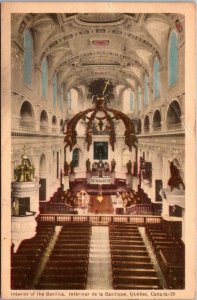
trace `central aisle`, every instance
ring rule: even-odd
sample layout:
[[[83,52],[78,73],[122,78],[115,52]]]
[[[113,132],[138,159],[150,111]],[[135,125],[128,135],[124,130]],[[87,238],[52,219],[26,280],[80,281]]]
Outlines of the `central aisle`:
[[[90,248],[90,252],[89,265],[87,285],[87,289],[113,289],[112,282],[111,256],[110,252],[109,235],[109,227],[107,226],[93,226],[92,228],[92,232]]]

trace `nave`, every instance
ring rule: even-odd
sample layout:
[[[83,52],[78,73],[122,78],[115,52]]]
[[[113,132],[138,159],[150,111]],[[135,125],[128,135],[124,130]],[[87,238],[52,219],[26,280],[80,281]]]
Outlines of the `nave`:
[[[185,116],[185,16],[178,13],[115,13],[111,14],[73,13],[35,13],[13,14],[11,30],[12,34],[11,51],[12,60],[11,101],[11,177],[9,182],[11,209],[11,289],[53,289],[138,289],[184,289],[185,285],[184,265],[185,257],[184,244],[187,238],[185,231],[185,189],[186,185],[185,170]]]
[[[160,223],[148,223],[144,226],[136,224],[122,222],[118,222],[111,222],[106,226],[94,226],[89,222],[73,222],[71,223],[59,221],[57,225],[49,221],[42,222],[38,221],[37,233],[32,239],[24,240],[19,247],[16,253],[11,252],[11,283],[12,289],[40,289],[45,290],[96,289],[117,289],[121,290],[150,289],[184,289],[184,245],[180,238],[173,233],[173,224],[168,224],[160,219]]]

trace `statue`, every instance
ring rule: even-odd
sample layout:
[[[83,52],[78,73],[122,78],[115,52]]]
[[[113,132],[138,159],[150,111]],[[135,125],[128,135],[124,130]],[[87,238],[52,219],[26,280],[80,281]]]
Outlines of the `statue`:
[[[116,165],[116,161],[113,159],[111,162],[111,172],[114,172],[115,170]]]
[[[22,164],[16,167],[14,171],[15,181],[18,182],[29,182],[33,181],[35,172],[35,168],[34,167],[31,163],[29,159],[25,153],[21,156],[22,160]]]
[[[88,152],[92,143],[92,131],[90,128],[87,132],[86,137],[87,146],[87,150]]]
[[[116,141],[115,133],[114,130],[110,130],[109,135],[110,136],[109,139],[110,144],[112,148],[113,153],[114,151],[114,144]]]
[[[127,163],[127,168],[128,174],[131,174],[131,170],[132,166],[131,160],[130,159]]]
[[[174,188],[180,189],[180,185],[182,185],[183,189],[185,189],[185,186],[181,177],[180,176],[180,172],[176,166],[174,165],[173,161],[168,163],[170,163],[170,170],[171,176],[168,182],[168,186],[169,185],[171,189],[171,193]]]
[[[69,165],[67,161],[65,161],[64,166],[64,176],[68,176],[69,170]]]
[[[86,161],[86,171],[89,172],[91,171],[91,163],[89,159],[89,157]]]
[[[101,159],[98,163],[98,167],[99,177],[102,177],[103,175],[104,168],[104,164],[102,160]]]

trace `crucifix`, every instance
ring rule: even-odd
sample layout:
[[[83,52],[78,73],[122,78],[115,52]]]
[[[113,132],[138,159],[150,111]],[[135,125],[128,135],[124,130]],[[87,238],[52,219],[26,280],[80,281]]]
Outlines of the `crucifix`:
[[[106,82],[106,84],[103,91],[103,96],[107,87],[110,83],[109,80]]]

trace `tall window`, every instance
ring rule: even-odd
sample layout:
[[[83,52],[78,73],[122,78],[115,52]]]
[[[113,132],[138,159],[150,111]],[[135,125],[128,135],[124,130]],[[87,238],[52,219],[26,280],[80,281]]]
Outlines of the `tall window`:
[[[56,73],[53,77],[53,106],[55,107],[56,106],[57,98],[57,75]]]
[[[134,107],[134,95],[132,91],[130,91],[130,111],[133,111]]]
[[[148,77],[146,73],[144,76],[144,106],[147,106],[148,105],[149,97],[149,88]]]
[[[140,112],[141,108],[141,90],[140,86],[138,86],[137,93],[137,112]]]
[[[32,75],[33,57],[33,43],[31,34],[27,29],[24,34],[24,63],[23,70],[24,80],[26,84],[31,85],[32,83]]]
[[[73,157],[72,158],[74,167],[78,167],[79,165],[79,149],[77,148],[75,148],[73,152]]]
[[[62,85],[60,93],[60,110],[63,111],[63,85]]]
[[[71,96],[71,92],[70,90],[67,94],[67,101],[68,109],[72,110],[71,109],[71,103],[72,101]]]
[[[57,170],[56,177],[59,178],[59,152],[55,153],[57,154],[57,169],[56,172]]]
[[[159,97],[160,92],[159,87],[160,89],[159,84],[159,73],[160,63],[157,57],[155,57],[154,62],[153,75],[154,91],[154,95],[155,99],[157,97]]]
[[[45,57],[42,62],[41,68],[42,70],[42,96],[45,97],[47,96],[47,90],[48,74],[48,66],[46,57]]]
[[[176,33],[173,31],[170,38],[169,53],[169,86],[171,86],[176,83],[177,79],[178,69],[178,42]]]

